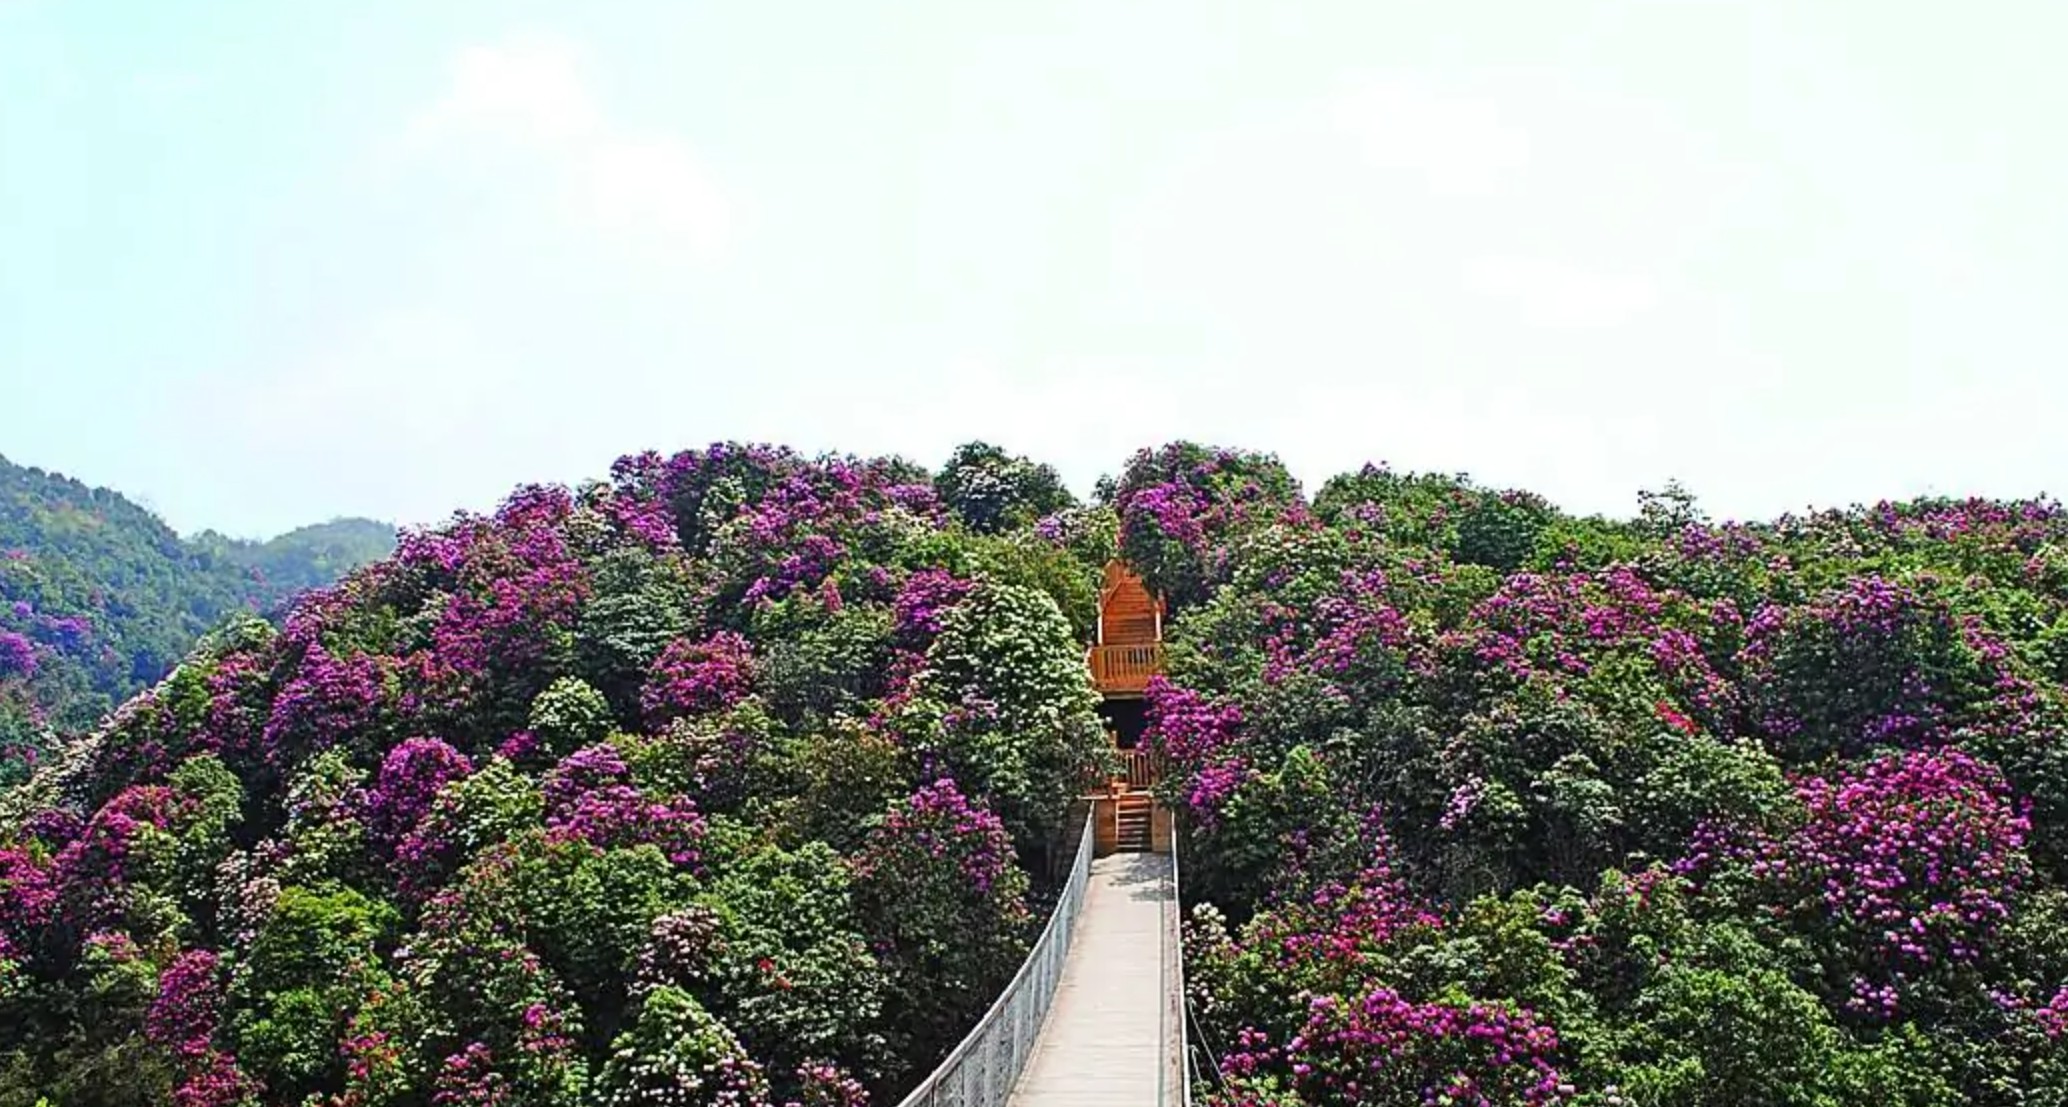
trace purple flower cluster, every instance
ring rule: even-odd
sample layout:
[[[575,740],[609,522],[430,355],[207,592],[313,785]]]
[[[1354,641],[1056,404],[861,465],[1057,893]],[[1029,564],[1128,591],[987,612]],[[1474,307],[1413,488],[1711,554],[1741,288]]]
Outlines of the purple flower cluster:
[[[783,1107],[869,1107],[871,1100],[864,1086],[840,1066],[828,1062],[805,1062],[797,1069],[796,1078],[800,1090],[798,1097],[786,1101]]]
[[[219,978],[218,956],[209,950],[189,950],[177,956],[161,975],[157,994],[145,1017],[145,1034],[149,1040],[182,1058],[197,1058],[211,1049],[222,996]]]
[[[893,603],[894,625],[899,641],[910,648],[922,650],[943,628],[946,614],[974,588],[974,583],[941,569],[927,569],[911,573],[897,593]]]
[[[1199,692],[1176,684],[1159,674],[1150,680],[1145,693],[1148,722],[1146,737],[1165,758],[1181,764],[1207,764],[1232,746],[1243,720],[1240,706],[1232,702],[1214,703]]]
[[[1361,870],[1347,880],[1329,880],[1284,899],[1259,917],[1243,934],[1242,947],[1305,987],[1334,995],[1358,990],[1376,965],[1383,962],[1395,940],[1411,933],[1441,927],[1441,918],[1426,904],[1411,895],[1398,871],[1391,839],[1375,818],[1366,828],[1371,854]]]
[[[135,843],[146,830],[166,830],[183,805],[168,787],[153,785],[128,787],[114,796],[97,811],[78,835],[57,852],[53,861],[54,885],[60,892],[62,921],[85,932],[109,925],[122,914],[121,892],[130,879],[129,860]]]
[[[258,1089],[239,1069],[234,1058],[213,1046],[223,999],[219,960],[211,950],[191,950],[178,955],[161,975],[157,993],[145,1015],[144,1037],[172,1055],[182,1078],[174,1093],[175,1107],[230,1107],[244,1101]]]
[[[17,943],[25,942],[31,932],[50,923],[57,909],[59,888],[53,866],[37,859],[24,845],[0,847],[0,939],[10,939]]]
[[[548,832],[556,840],[583,842],[601,849],[653,844],[677,865],[696,866],[707,825],[693,802],[685,796],[656,801],[648,798],[632,781],[631,772],[620,754],[609,745],[596,745],[572,753],[547,775],[544,791]]]
[[[364,821],[374,841],[392,850],[420,825],[440,790],[452,781],[463,778],[474,770],[469,759],[441,739],[418,737],[396,744],[384,757],[375,782],[360,802]]]
[[[1857,1014],[1882,1020],[1897,1016],[1909,982],[1943,965],[1972,965],[2009,919],[2012,904],[2033,874],[2024,846],[2031,826],[2010,801],[2001,772],[1957,750],[1896,752],[1832,775],[1803,777],[1795,788],[1808,816],[1792,833],[1737,842],[1716,827],[1699,834],[1682,871],[1701,874],[1733,859],[1816,930],[1825,931],[1852,972],[1846,1007]]]
[[[30,677],[36,674],[37,667],[36,650],[34,644],[24,635],[11,631],[0,630],[0,678],[13,677]]]
[[[379,663],[369,656],[340,659],[313,640],[306,647],[295,670],[275,697],[262,734],[267,758],[279,764],[329,748],[362,731],[377,719],[385,701],[385,686]]]
[[[444,1060],[437,1075],[431,1100],[433,1107],[505,1107],[514,1103],[516,1094],[509,1081],[496,1067],[493,1052],[484,1043],[472,1042]]]
[[[721,631],[702,641],[679,639],[669,643],[654,663],[641,695],[641,706],[650,724],[658,727],[675,718],[723,710],[739,703],[751,690],[754,673],[752,645],[745,637],[730,631]]]
[[[1947,606],[1910,587],[1870,574],[1852,579],[1809,606],[1769,605],[1748,621],[1740,660],[1755,724],[1775,742],[1805,741],[1853,752],[1878,744],[1922,745],[1943,741],[1953,723],[1964,687],[1985,680]]]
[[[2055,1040],[2068,1037],[2068,985],[2063,985],[2052,997],[2045,1006],[2038,1008],[2034,1013],[2034,1018],[2048,1039]]]
[[[1404,661],[1413,644],[1406,615],[1393,605],[1388,575],[1381,569],[1343,571],[1338,587],[1323,594],[1307,612],[1296,612],[1283,605],[1271,604],[1264,612],[1271,628],[1265,639],[1266,661],[1263,678],[1276,684],[1297,673],[1316,673],[1332,677],[1349,676],[1353,670]]]
[[[1221,579],[1227,566],[1227,545],[1234,536],[1263,524],[1308,518],[1296,484],[1275,457],[1225,449],[1210,449],[1187,443],[1175,443],[1156,450],[1142,450],[1131,458],[1115,490],[1114,506],[1119,518],[1121,549],[1152,586],[1180,609],[1205,598],[1206,590]]]
[[[527,704],[559,640],[567,633],[593,589],[586,567],[571,546],[564,531],[574,503],[565,489],[529,487],[512,494],[492,519],[463,518],[437,536],[406,536],[397,559],[402,566],[421,566],[449,593],[431,631],[431,647],[410,659],[410,670],[428,687],[406,701],[458,713],[507,697]]]
[[[1376,1103],[1417,1103],[1429,1107],[1502,1107],[1557,1104],[1574,1091],[1551,1061],[1559,1047],[1557,1034],[1528,1011],[1490,1004],[1414,1003],[1387,987],[1377,987],[1354,999],[1317,995],[1298,1034],[1277,1045],[1256,1029],[1242,1031],[1236,1049],[1223,1058],[1223,1069],[1239,1078],[1275,1071],[1289,1074],[1292,1088],[1314,1107]]]
[[[1196,691],[1175,684],[1161,675],[1151,678],[1145,693],[1147,722],[1143,743],[1159,752],[1165,762],[1179,770],[1178,779],[1188,782],[1183,793],[1185,808],[1194,825],[1208,831],[1217,824],[1219,810],[1239,788],[1258,774],[1236,741],[1243,721],[1241,708],[1233,702],[1214,703]]]
[[[1016,871],[1016,857],[1012,841],[998,817],[981,805],[972,802],[951,779],[944,778],[917,790],[888,814],[854,864],[858,875],[870,876],[887,863],[886,854],[902,850],[916,850],[931,858],[952,860],[974,898],[986,898],[1008,872]]]

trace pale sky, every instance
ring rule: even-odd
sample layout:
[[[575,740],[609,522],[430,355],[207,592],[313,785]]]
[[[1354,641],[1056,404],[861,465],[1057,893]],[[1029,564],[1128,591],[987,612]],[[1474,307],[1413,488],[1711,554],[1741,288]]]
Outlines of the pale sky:
[[[530,481],[580,481],[628,451],[745,439],[939,462],[956,443],[980,437],[1055,464],[1081,492],[1135,448],[1180,437],[1276,451],[1309,486],[1369,459],[1535,489],[1572,510],[1628,514],[1640,489],[1682,479],[1716,515],[1747,516],[1926,492],[2020,495],[2068,489],[2068,216],[2068,8],[2057,2],[1268,2],[613,3],[0,0],[0,454],[135,494],[180,527],[259,536],[343,513],[426,523]]]

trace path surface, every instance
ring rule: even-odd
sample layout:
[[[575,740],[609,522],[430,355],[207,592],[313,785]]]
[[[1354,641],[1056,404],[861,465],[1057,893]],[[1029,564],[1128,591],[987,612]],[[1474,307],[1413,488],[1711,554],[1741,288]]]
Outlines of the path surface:
[[[1166,1021],[1160,1016],[1166,988],[1161,968],[1165,904],[1172,893],[1170,858],[1159,854],[1126,853],[1095,859],[1070,952],[1047,1018],[1008,1107],[1156,1107]]]

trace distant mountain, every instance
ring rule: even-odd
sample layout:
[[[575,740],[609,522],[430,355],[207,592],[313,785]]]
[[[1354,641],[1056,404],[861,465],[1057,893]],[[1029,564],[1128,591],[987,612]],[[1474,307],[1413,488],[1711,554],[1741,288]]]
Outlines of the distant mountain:
[[[394,525],[361,518],[347,518],[301,527],[262,543],[230,539],[209,530],[190,540],[190,546],[248,570],[255,577],[263,593],[275,603],[305,591],[330,584],[353,569],[383,558],[394,550],[398,538]]]
[[[351,569],[384,556],[394,548],[396,531],[387,524],[352,518],[306,527],[264,542],[231,539],[212,532],[184,540],[157,516],[118,493],[0,458],[0,784],[17,774],[22,757],[48,734],[89,728],[115,704],[162,677],[201,635],[235,612],[275,613],[295,594],[333,581]]]

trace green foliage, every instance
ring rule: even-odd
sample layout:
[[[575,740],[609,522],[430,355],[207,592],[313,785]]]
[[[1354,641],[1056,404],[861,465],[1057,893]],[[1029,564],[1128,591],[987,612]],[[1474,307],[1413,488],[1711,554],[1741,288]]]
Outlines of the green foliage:
[[[883,679],[892,651],[890,613],[882,608],[855,606],[831,613],[814,613],[782,635],[764,632],[775,641],[761,665],[760,687],[769,707],[778,718],[800,729],[811,729],[884,693]],[[795,614],[810,604],[795,599],[775,608],[764,620]]]
[[[592,571],[598,596],[582,611],[576,633],[576,674],[606,695],[621,719],[635,718],[639,710],[639,691],[653,663],[669,643],[686,635],[701,622],[702,601],[685,565],[658,557],[644,548],[615,548],[597,558]]]
[[[730,1030],[702,1006],[691,993],[670,985],[650,991],[641,1001],[635,1023],[612,1042],[609,1059],[598,1075],[594,1098],[606,1107],[632,1107],[655,1103],[708,1104],[759,1102],[766,1094],[766,1079]]]
[[[1003,449],[983,442],[971,442],[958,447],[933,481],[937,496],[970,530],[984,535],[1028,526],[1036,520],[1075,504],[1054,468],[1006,453]]]
[[[386,979],[378,967],[378,948],[392,942],[401,919],[393,907],[347,888],[323,893],[293,886],[282,889],[232,978],[231,989],[240,1011],[230,1031],[245,1064],[277,1092],[312,1091],[338,1070],[337,1040],[361,995]]]
[[[772,823],[782,841],[793,843],[821,840],[844,852],[852,851],[895,800],[909,794],[919,778],[914,752],[885,735],[846,726],[796,740],[791,757],[796,794],[770,802]]]
[[[846,861],[824,843],[812,842],[793,852],[764,845],[734,860],[702,898],[719,919],[718,951],[699,982],[707,986],[710,1005],[751,1051],[774,1071],[787,1072],[808,1060],[835,1060],[856,1071],[879,1071],[886,1061],[886,1046],[879,1030],[887,983],[884,970],[871,952],[854,904]]]
[[[1089,675],[1066,621],[1049,595],[1019,586],[984,581],[950,612],[915,684],[922,697],[908,713],[908,725],[919,746],[940,756],[969,790],[985,796],[1022,846],[1046,845],[1061,835],[1069,804],[1090,782],[1096,753],[1106,741]]]
[[[1213,824],[1198,829],[1187,881],[1215,900],[1244,906],[1263,890],[1277,885],[1290,894],[1310,877],[1340,872],[1354,866],[1364,848],[1355,815],[1330,799],[1332,784],[1326,763],[1309,747],[1296,746],[1271,771],[1255,773],[1234,788]]]
[[[579,678],[570,676],[557,679],[535,698],[532,705],[528,728],[539,740],[550,755],[557,757],[602,740],[613,730],[615,721],[610,705],[601,692]]]
[[[1089,643],[1095,631],[1104,562],[1090,563],[1067,550],[1058,548],[1025,532],[1007,536],[980,538],[971,542],[969,562],[976,572],[998,582],[1045,593],[1063,613],[1077,639]]]

